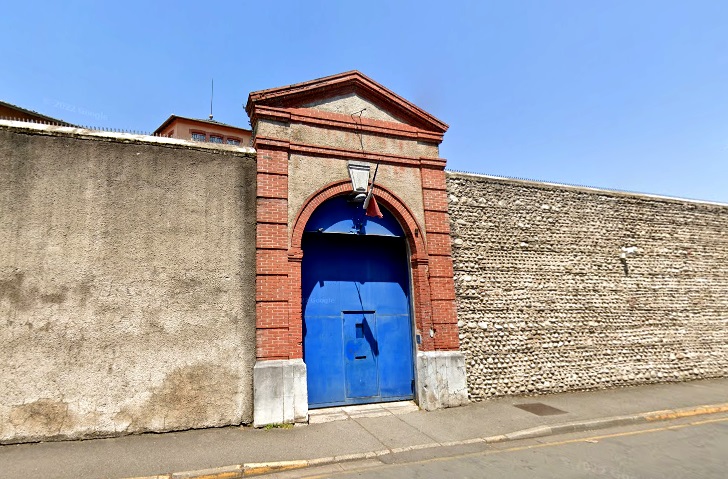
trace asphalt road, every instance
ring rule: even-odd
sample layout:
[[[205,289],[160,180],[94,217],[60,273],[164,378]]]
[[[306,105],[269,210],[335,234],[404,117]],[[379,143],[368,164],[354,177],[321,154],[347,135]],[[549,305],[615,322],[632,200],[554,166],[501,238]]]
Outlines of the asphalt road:
[[[597,433],[551,437],[547,439],[523,441],[463,454],[452,450],[450,456],[419,458],[412,457],[390,458],[391,464],[376,463],[372,461],[349,465],[350,470],[339,472],[309,471],[298,477],[361,478],[365,479],[408,478],[434,479],[449,478],[556,478],[560,479],[598,477],[618,479],[663,478],[685,479],[694,478],[728,478],[728,417],[723,416],[691,421],[679,421],[614,429]]]

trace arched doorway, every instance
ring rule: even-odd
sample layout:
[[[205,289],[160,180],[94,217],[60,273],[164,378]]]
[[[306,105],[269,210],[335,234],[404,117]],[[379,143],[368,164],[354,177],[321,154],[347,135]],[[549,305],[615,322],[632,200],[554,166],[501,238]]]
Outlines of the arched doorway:
[[[410,294],[409,256],[403,230],[395,218],[386,208],[382,208],[383,219],[366,217],[360,203],[350,203],[344,195],[325,200],[313,213],[305,225],[302,241],[303,254],[301,282],[303,323],[303,354],[306,365],[309,408],[410,399],[414,397],[413,333]]]

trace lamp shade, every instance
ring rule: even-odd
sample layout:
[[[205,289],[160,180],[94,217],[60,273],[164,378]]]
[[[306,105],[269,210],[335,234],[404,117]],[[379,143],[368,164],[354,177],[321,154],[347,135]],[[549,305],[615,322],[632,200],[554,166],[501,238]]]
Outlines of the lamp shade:
[[[370,166],[366,164],[349,162],[348,167],[349,173],[352,183],[353,191],[358,192],[366,192],[368,187]]]

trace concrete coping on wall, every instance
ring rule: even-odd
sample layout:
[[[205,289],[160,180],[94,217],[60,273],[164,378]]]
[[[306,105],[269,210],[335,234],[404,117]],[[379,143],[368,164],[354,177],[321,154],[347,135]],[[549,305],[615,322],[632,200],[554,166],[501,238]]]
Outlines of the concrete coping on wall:
[[[60,136],[126,143],[155,145],[169,147],[208,151],[212,150],[228,152],[238,156],[255,157],[257,151],[251,147],[238,146],[223,144],[198,142],[187,140],[165,137],[131,133],[100,130],[71,126],[64,126],[0,119],[0,129],[4,129],[31,134],[54,136]]]
[[[551,188],[556,188],[574,190],[597,195],[606,195],[620,197],[630,197],[644,199],[649,199],[674,203],[685,203],[724,207],[728,207],[728,203],[714,202],[710,201],[636,192],[625,191],[616,189],[592,187],[588,186],[567,184],[519,178],[492,175],[452,170],[446,170],[446,174],[453,176],[482,178],[497,181],[502,183],[524,185],[542,189]]]

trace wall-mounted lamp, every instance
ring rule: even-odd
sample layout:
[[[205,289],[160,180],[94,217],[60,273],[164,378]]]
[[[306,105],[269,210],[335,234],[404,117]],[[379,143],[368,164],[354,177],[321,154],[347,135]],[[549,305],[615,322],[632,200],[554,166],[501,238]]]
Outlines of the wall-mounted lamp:
[[[363,202],[366,197],[368,187],[370,167],[368,164],[349,161],[348,164],[348,169],[352,184],[353,191],[355,194],[352,201]]]

